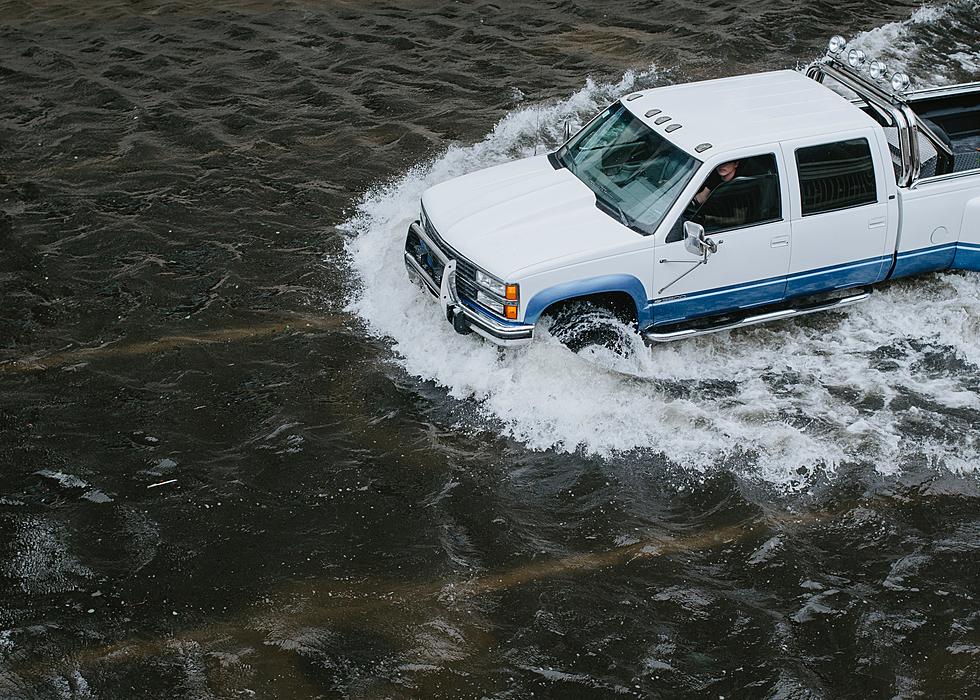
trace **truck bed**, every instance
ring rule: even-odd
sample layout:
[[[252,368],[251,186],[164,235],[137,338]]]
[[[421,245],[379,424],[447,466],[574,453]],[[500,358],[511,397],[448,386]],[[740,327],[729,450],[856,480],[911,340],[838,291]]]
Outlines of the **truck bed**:
[[[941,131],[940,136],[945,135],[951,144],[954,156],[951,172],[959,172],[976,169],[980,169],[980,84],[973,84],[948,94],[931,94],[940,90],[931,90],[909,96],[909,103],[918,115],[938,126]]]
[[[966,136],[956,139],[950,138],[953,143],[954,157],[954,172],[958,172],[975,169],[980,169],[980,135]]]

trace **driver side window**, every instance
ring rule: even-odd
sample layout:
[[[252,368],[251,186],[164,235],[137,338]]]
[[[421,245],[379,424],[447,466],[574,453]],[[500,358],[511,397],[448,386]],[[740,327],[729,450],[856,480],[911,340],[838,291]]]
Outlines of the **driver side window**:
[[[781,220],[781,197],[776,159],[773,153],[737,159],[723,164],[711,172],[698,189],[695,196],[668,234],[666,242],[683,240],[683,225],[685,221],[692,221],[703,226],[707,235],[748,227]]]

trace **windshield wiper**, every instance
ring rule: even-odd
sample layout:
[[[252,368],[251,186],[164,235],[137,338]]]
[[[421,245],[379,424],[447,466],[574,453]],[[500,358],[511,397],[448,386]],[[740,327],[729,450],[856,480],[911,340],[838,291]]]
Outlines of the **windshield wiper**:
[[[621,224],[628,228],[632,228],[630,223],[623,209],[617,204],[605,198],[597,196],[597,203],[603,207],[616,213],[619,219]]]
[[[613,204],[619,217],[622,224],[627,227],[631,227],[629,221],[625,213],[621,207],[617,204]]]

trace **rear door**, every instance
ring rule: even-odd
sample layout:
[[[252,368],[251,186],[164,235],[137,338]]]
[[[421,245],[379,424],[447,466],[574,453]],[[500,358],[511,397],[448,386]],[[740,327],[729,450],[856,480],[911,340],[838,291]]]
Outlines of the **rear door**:
[[[890,223],[887,202],[886,177],[873,132],[863,130],[830,138],[824,137],[803,139],[783,144],[783,151],[789,170],[792,213],[792,248],[786,293],[790,297],[870,284],[883,278],[891,264],[891,251],[886,251]]]

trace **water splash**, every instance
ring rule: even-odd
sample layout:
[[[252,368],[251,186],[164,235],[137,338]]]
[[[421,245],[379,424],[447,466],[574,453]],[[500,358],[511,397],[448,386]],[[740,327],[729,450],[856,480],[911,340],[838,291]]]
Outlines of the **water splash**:
[[[973,472],[980,461],[980,445],[972,427],[980,418],[977,370],[980,360],[980,281],[975,275],[951,273],[895,284],[845,314],[829,314],[649,348],[633,334],[626,354],[590,347],[573,354],[541,327],[532,345],[504,352],[474,336],[458,336],[406,277],[401,253],[406,227],[416,217],[420,193],[437,182],[557,144],[564,120],[580,123],[618,95],[662,81],[661,73],[653,68],[639,76],[629,72],[616,84],[587,83],[579,92],[555,104],[524,107],[511,113],[478,145],[450,147],[441,157],[368,194],[343,228],[351,234],[346,249],[362,284],[348,305],[376,336],[391,338],[397,361],[408,373],[444,386],[451,397],[464,400],[493,428],[537,450],[581,451],[606,456],[638,450],[659,454],[692,474],[723,467],[789,490],[802,488],[819,473],[833,473],[841,464],[860,463],[884,473],[921,468]],[[921,9],[907,22],[886,25],[855,40],[868,46],[879,37],[908,37],[913,27],[945,20],[947,9]]]
[[[890,69],[909,73],[913,80],[913,89],[976,80],[980,77],[980,53],[976,39],[975,19],[980,11],[980,3],[976,0],[960,0],[934,6],[926,5],[919,8],[906,20],[886,24],[859,34],[849,41],[848,46],[863,49],[869,56],[884,60]]]

